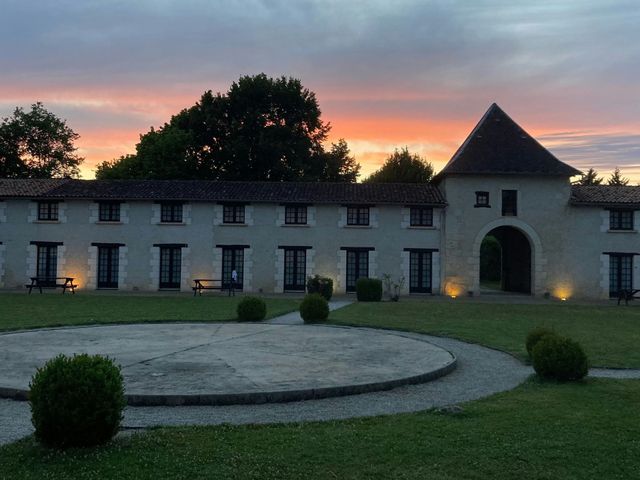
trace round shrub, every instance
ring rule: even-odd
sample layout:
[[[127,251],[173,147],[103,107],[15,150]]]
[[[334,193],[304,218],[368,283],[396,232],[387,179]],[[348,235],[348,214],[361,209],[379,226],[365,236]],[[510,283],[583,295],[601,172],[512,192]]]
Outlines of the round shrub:
[[[579,380],[588,374],[588,361],[587,357],[579,343],[567,338],[556,335],[544,335],[533,348],[532,353],[533,365],[534,369],[538,375],[544,378],[562,381]]]
[[[122,417],[125,400],[122,375],[119,367],[109,358],[97,355],[82,354],[71,357],[60,355],[50,360],[34,374],[31,380],[29,398],[36,438],[45,445],[57,448],[84,447],[99,445],[107,442],[117,433]]]
[[[317,293],[313,293],[305,296],[300,306],[300,314],[305,323],[321,322],[327,320],[329,313],[329,308],[327,300],[324,297]]]
[[[356,282],[356,295],[358,301],[369,302],[381,302],[383,290],[382,281],[378,279],[368,278],[359,278]]]
[[[237,306],[237,315],[239,321],[260,321],[265,318],[267,309],[265,301],[263,299],[256,297],[244,297]]]
[[[316,275],[312,277],[308,277],[306,287],[307,285],[307,293],[320,293],[328,302],[331,298],[333,293],[333,280],[327,277],[323,277],[319,275]]]
[[[556,332],[554,330],[544,327],[536,327],[528,333],[525,344],[529,357],[531,357],[533,348],[538,342],[541,338],[547,335],[556,335]]]

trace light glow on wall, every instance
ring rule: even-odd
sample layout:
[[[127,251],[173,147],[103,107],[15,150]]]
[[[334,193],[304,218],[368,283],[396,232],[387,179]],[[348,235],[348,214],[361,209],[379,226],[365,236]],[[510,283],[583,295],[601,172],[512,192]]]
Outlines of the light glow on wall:
[[[574,289],[572,283],[568,281],[564,281],[557,284],[552,290],[552,296],[563,301],[565,301],[572,297]]]
[[[462,282],[462,277],[448,277],[445,281],[444,285],[444,289],[445,295],[449,296],[454,299],[461,295],[465,290],[465,286]]]

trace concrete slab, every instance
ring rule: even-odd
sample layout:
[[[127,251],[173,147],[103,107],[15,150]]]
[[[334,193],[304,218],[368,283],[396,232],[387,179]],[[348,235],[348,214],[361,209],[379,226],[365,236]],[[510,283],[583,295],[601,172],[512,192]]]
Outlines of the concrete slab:
[[[389,389],[402,385],[425,382],[446,374],[455,368],[455,357],[447,351],[428,342],[389,331],[318,325],[287,325],[232,323],[226,324],[168,324],[164,323],[49,329],[0,334],[0,397],[25,398],[30,378],[35,370],[57,354],[87,353],[108,355],[122,366],[128,402],[132,405],[214,405],[281,402],[347,395]]]

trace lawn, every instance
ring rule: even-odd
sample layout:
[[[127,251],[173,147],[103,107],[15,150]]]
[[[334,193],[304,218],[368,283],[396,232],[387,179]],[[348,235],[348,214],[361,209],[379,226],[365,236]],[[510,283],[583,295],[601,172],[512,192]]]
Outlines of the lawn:
[[[392,328],[452,337],[489,346],[514,354],[525,362],[527,358],[524,341],[528,331],[537,326],[550,326],[561,334],[569,336],[581,343],[594,366],[625,367],[640,368],[640,308],[635,306],[621,307],[605,305],[575,305],[568,303],[532,304],[526,305],[518,304],[481,303],[460,299],[449,301],[417,300],[408,299],[399,302],[367,303],[358,303],[331,313],[330,319],[333,323]]]
[[[75,295],[47,294],[25,294],[5,293],[0,295],[0,330],[7,330],[72,325],[145,322],[154,321],[232,321],[236,319],[236,307],[242,296],[230,297],[215,294],[196,297],[185,295],[131,295],[127,294],[107,295],[80,293]],[[267,305],[267,317],[273,317],[296,310],[300,300],[282,297],[280,298],[265,298]]]
[[[411,478],[458,479],[637,479],[640,471],[640,381],[590,380],[574,384],[539,383],[533,379],[515,390],[464,405],[462,414],[442,414],[435,411],[334,422],[260,426],[226,426],[159,429],[119,439],[105,447],[60,453],[43,449],[30,438],[0,448],[0,478],[38,479],[43,478],[76,479],[116,478],[123,479],[198,479],[202,478],[319,479]]]

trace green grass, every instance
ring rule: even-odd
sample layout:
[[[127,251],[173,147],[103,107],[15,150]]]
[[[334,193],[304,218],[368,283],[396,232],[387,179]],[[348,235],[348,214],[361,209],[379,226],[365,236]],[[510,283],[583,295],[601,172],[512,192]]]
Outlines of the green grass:
[[[389,478],[418,479],[621,479],[638,478],[640,470],[640,381],[591,380],[565,385],[530,381],[515,390],[465,405],[463,413],[456,415],[426,412],[334,422],[263,426],[230,426],[160,429],[119,439],[106,447],[61,453],[41,448],[30,438],[0,448],[0,478],[117,479],[202,479],[206,478],[229,479],[385,479]]]
[[[376,303],[358,303],[331,313],[330,319],[333,323],[392,328],[452,337],[493,347],[513,354],[524,361],[527,357],[524,343],[527,333],[534,327],[543,325],[553,328],[561,334],[569,336],[581,343],[594,366],[624,367],[640,368],[640,308],[632,306],[627,307],[561,304],[538,304],[528,305],[466,302],[462,299],[452,301],[405,300],[395,303],[390,302]]]
[[[93,324],[149,322],[154,321],[231,321],[236,319],[236,307],[242,296],[230,297],[220,295],[205,295],[198,297],[183,295],[153,295],[149,296],[127,295],[103,295],[80,293],[75,295],[47,294],[8,294],[0,294],[0,330],[10,330],[43,327]],[[282,297],[283,298],[265,298],[267,305],[267,317],[273,317],[296,310],[300,300]]]

